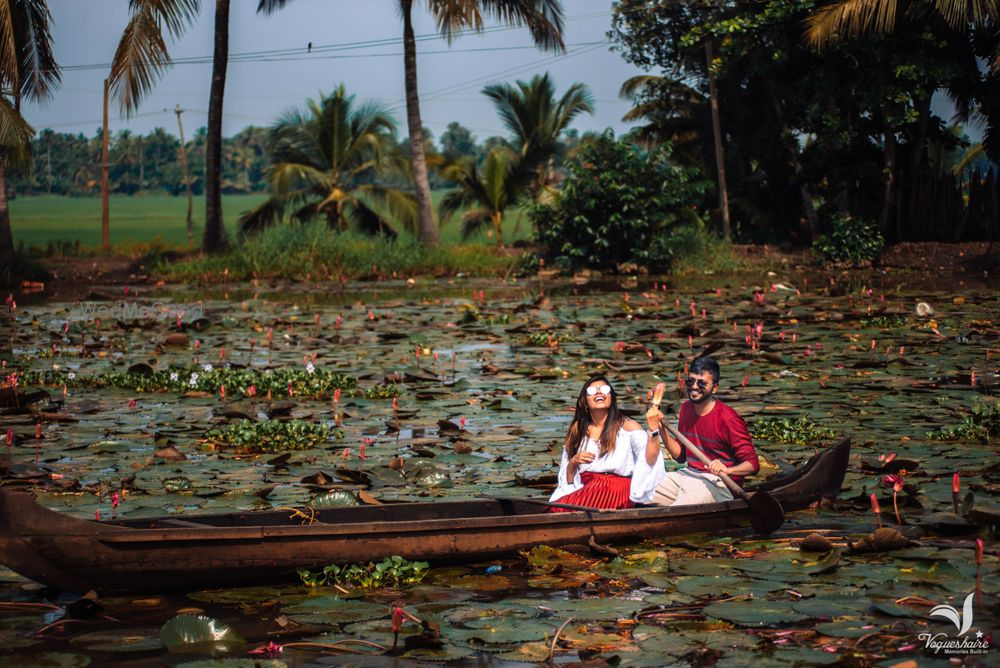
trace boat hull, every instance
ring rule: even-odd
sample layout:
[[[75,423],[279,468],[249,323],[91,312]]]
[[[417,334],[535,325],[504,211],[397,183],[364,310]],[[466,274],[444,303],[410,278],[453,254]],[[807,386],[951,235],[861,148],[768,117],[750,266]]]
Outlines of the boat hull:
[[[750,525],[749,509],[743,500],[679,507],[646,507],[613,511],[579,511],[551,514],[524,500],[482,498],[465,501],[395,504],[324,510],[304,520],[282,510],[112,522],[98,522],[73,518],[40,507],[29,494],[0,489],[0,562],[30,579],[64,590],[82,592],[92,589],[102,593],[184,590],[232,585],[254,585],[291,578],[297,568],[314,568],[333,563],[367,562],[393,555],[439,563],[493,558],[536,546],[596,542],[601,544],[690,533],[727,533]],[[816,455],[795,473],[758,486],[776,497],[787,511],[802,509],[823,498],[832,498],[840,490],[851,446],[846,439]]]

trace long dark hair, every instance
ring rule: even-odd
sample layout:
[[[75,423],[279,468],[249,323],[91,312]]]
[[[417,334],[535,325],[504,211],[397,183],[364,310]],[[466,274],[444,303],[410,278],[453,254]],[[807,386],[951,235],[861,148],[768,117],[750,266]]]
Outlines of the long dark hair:
[[[580,391],[576,405],[574,417],[567,432],[564,444],[567,454],[571,458],[577,453],[584,438],[592,422],[587,404],[586,388],[596,381],[602,381],[611,387],[610,404],[608,411],[608,416],[600,437],[599,454],[603,456],[614,450],[617,434],[626,421],[626,417],[620,412],[617,402],[617,396],[613,386],[606,376],[599,374],[590,377],[584,384]]]

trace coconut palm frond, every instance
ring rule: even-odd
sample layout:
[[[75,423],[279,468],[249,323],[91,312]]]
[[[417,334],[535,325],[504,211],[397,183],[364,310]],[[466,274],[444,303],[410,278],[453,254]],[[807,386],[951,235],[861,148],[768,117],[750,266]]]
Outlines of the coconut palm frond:
[[[891,32],[895,25],[898,6],[896,0],[843,0],[819,9],[806,19],[805,39],[814,48],[821,49],[847,38],[853,38],[868,32],[883,33]]]
[[[360,198],[356,198],[351,200],[344,210],[345,216],[350,224],[358,231],[371,236],[383,235],[392,238],[396,238],[398,234],[386,221],[380,214],[375,207],[370,206],[367,202]]]
[[[293,193],[302,191],[313,192],[329,192],[330,188],[328,175],[324,172],[306,164],[281,162],[270,166],[268,180],[272,193],[281,196],[288,196]]]
[[[293,0],[259,0],[256,12],[259,14],[269,15],[278,11],[290,3]]]
[[[116,50],[109,75],[110,96],[118,101],[122,112],[128,117],[135,113],[143,97],[150,92],[172,63],[167,47],[163,27],[174,41],[192,24],[200,10],[200,0],[132,0],[130,4],[131,16]]]
[[[479,4],[485,14],[497,21],[512,26],[526,25],[531,33],[534,43],[545,51],[566,51],[563,36],[563,9],[561,0],[479,0]]]
[[[619,98],[626,100],[635,100],[638,95],[664,78],[656,75],[639,75],[631,77],[622,83],[619,92]]]
[[[287,206],[287,201],[281,198],[272,197],[258,205],[240,214],[238,221],[238,228],[241,236],[245,236],[255,234],[281,222],[285,217]]]
[[[484,209],[474,209],[465,213],[461,219],[461,237],[464,242],[481,230],[490,226],[492,222],[491,212]]]
[[[12,3],[3,0],[0,4],[0,81],[5,89],[20,90],[19,63],[15,27],[14,7]]]
[[[3,96],[0,96],[0,150],[0,157],[3,161],[6,168],[29,165],[31,160],[31,141],[35,133],[34,129]]]
[[[398,223],[403,229],[416,233],[419,220],[419,206],[415,196],[411,193],[377,184],[366,184],[358,187],[359,198],[362,198],[374,208],[383,214],[383,218],[387,217],[394,222]]]
[[[47,2],[40,0],[23,0],[17,4],[13,17],[15,34],[23,39],[16,39],[16,44],[19,74],[19,94],[27,99],[43,100],[51,96],[55,86],[60,80],[60,70],[56,62],[52,48],[52,39],[50,27],[52,19]]]

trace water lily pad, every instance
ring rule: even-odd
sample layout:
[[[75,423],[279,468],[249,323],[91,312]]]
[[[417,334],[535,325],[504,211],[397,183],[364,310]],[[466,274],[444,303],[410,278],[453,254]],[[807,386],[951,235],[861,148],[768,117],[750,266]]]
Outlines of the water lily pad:
[[[74,645],[91,651],[110,652],[137,652],[159,650],[165,646],[160,637],[160,630],[153,628],[134,628],[130,629],[112,629],[90,632],[74,636],[69,641]]]
[[[704,613],[709,616],[743,626],[758,627],[765,627],[803,621],[808,616],[792,611],[785,603],[765,600],[749,600],[745,601],[729,601],[713,604],[704,608]]]
[[[165,623],[159,634],[159,640],[172,653],[188,653],[217,655],[229,653],[244,644],[244,640],[229,627],[209,617],[201,615],[180,615]]]
[[[276,600],[286,604],[294,604],[309,597],[311,593],[301,586],[288,586],[284,587],[266,586],[258,587],[243,587],[224,589],[214,589],[188,593],[187,598],[193,601],[204,603],[231,604],[248,604]]]
[[[859,638],[879,629],[878,625],[874,625],[867,621],[859,619],[844,619],[818,624],[813,628],[820,634],[836,637],[845,638]]]
[[[17,661],[22,666],[34,668],[84,668],[91,664],[91,658],[85,655],[62,652],[47,652],[26,657],[19,657]]]
[[[283,607],[283,612],[300,621],[306,621],[313,623],[341,624],[355,622],[383,617],[389,614],[391,609],[386,605],[381,605],[355,600],[346,600],[338,596],[319,596],[310,598],[289,606]],[[300,618],[304,615],[308,615],[308,620]]]

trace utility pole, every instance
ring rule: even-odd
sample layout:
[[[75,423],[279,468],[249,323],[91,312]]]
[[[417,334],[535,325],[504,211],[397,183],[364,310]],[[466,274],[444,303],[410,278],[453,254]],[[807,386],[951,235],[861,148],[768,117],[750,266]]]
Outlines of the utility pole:
[[[102,211],[102,249],[105,253],[110,251],[109,216],[109,138],[108,115],[109,89],[109,81],[105,78],[103,89],[103,113],[101,165]]]
[[[719,195],[724,237],[727,242],[732,240],[728,200],[728,196],[725,172],[719,108],[715,76],[713,69],[714,56],[712,43],[709,39],[706,43],[706,52],[708,69],[710,100],[718,178]]]
[[[184,178],[188,199],[187,217],[186,219],[189,245],[194,244],[193,231],[193,222],[192,218],[193,210],[193,196],[189,171],[185,140],[181,116],[183,110],[178,103],[175,108],[178,123],[180,139],[180,153]]]

